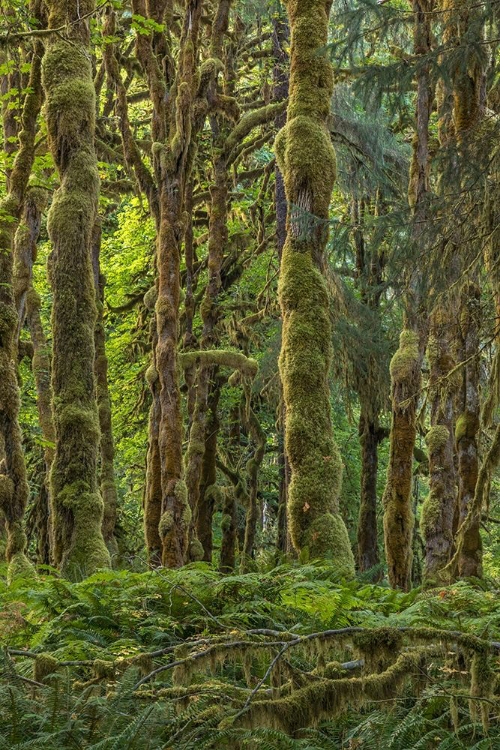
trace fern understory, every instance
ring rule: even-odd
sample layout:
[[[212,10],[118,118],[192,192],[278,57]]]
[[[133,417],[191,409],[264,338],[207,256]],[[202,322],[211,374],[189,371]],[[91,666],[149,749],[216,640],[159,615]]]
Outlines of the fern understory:
[[[0,688],[0,748],[82,748],[153,750],[172,748],[303,749],[422,750],[491,749],[500,747],[499,699],[500,603],[494,583],[460,582],[451,587],[403,594],[373,583],[338,581],[331,566],[282,566],[272,570],[225,577],[204,563],[181,569],[138,573],[114,571],[100,573],[80,583],[69,583],[50,571],[36,580],[19,580],[10,586],[0,579],[0,636],[3,649]]]

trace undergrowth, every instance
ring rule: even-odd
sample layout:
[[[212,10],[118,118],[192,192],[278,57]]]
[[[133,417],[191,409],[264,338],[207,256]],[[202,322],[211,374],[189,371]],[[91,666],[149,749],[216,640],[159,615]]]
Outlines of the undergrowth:
[[[120,571],[99,573],[79,583],[68,583],[49,570],[37,580],[18,580],[10,586],[0,578],[0,640],[3,648],[0,687],[0,748],[85,748],[153,750],[201,748],[272,749],[299,748],[429,750],[493,749],[500,747],[497,674],[500,649],[500,602],[493,583],[460,582],[451,587],[405,594],[374,584],[338,581],[331,566],[281,566],[271,571],[225,576],[202,563],[181,569],[135,573]],[[397,690],[376,687],[378,677],[397,663],[398,654],[410,664]],[[292,707],[293,731],[284,726],[279,706]],[[328,692],[333,684],[335,698]]]

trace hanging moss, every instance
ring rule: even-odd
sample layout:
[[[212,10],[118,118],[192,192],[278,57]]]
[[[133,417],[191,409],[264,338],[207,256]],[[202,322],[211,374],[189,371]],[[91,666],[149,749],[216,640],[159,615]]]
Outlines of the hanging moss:
[[[480,415],[468,412],[463,412],[457,419],[455,427],[455,440],[458,444],[463,438],[474,439],[479,429],[479,416]]]
[[[49,676],[53,674],[58,670],[59,664],[57,659],[50,654],[46,653],[42,653],[36,656],[34,664],[34,680],[41,683]]]

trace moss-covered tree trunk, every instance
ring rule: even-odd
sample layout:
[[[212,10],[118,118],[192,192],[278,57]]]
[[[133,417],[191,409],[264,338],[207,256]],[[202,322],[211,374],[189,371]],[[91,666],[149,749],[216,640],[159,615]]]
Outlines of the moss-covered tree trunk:
[[[389,462],[383,499],[384,511],[384,538],[389,580],[392,587],[408,590],[411,582],[414,517],[411,500],[413,456],[417,429],[416,414],[421,385],[421,367],[424,353],[427,327],[421,273],[416,269],[411,271],[407,280],[405,307],[405,325],[400,337],[399,346],[390,364],[392,413]],[[424,61],[431,48],[431,29],[427,3],[414,0],[414,53],[424,58],[417,75],[416,128],[413,147],[413,156],[410,170],[409,201],[413,211],[412,237],[414,246],[421,252],[425,242],[426,233],[429,157],[429,121],[433,97],[428,64]]]
[[[103,501],[98,488],[97,465],[100,436],[94,377],[94,333],[96,309],[91,257],[91,241],[99,193],[99,178],[94,147],[95,119],[95,97],[90,56],[89,14],[94,10],[94,0],[81,0],[78,4],[60,0],[50,0],[47,4],[49,11],[49,28],[67,27],[67,40],[56,34],[48,38],[42,71],[50,149],[59,173],[60,186],[54,195],[48,218],[48,229],[53,248],[51,258],[53,357],[52,376],[56,449],[51,475],[54,537],[54,561],[68,577],[77,578],[110,564],[109,554],[102,536]]]
[[[29,329],[33,348],[32,369],[35,382],[38,417],[44,443],[45,476],[36,503],[34,524],[36,528],[37,539],[38,561],[43,564],[49,564],[51,557],[50,507],[50,472],[54,456],[55,436],[52,405],[51,372],[51,357],[41,318],[41,299],[33,285],[33,267],[37,253],[37,243],[41,226],[42,214],[47,201],[47,191],[32,187],[27,190],[24,202],[23,216],[15,237],[14,293],[18,317],[18,336],[25,321]]]
[[[455,436],[458,459],[458,477],[459,481],[458,504],[458,515],[459,527],[464,524],[461,542],[459,546],[458,573],[461,577],[482,576],[482,545],[480,533],[480,513],[476,513],[465,527],[465,521],[473,506],[479,470],[478,442],[480,425],[480,402],[479,389],[480,367],[479,354],[480,346],[481,296],[479,286],[471,281],[464,285],[461,293],[460,308],[460,329],[463,346],[461,352],[464,365],[463,369],[462,384],[459,399],[459,413],[455,427]]]
[[[273,69],[273,100],[277,102],[288,99],[289,87],[289,59],[287,50],[290,36],[288,22],[284,9],[279,8],[273,17],[273,33],[272,37],[274,64]],[[285,451],[285,408],[281,394],[280,400],[278,422],[279,434],[279,468],[280,482],[277,521],[278,530],[277,539],[277,550],[282,553],[290,552],[290,543],[287,519],[288,489],[290,480],[288,461]],[[275,169],[275,187],[274,196],[276,215],[276,243],[278,259],[280,263],[286,239],[287,203],[283,175],[277,163]],[[286,123],[286,111],[276,116],[275,125],[278,132]]]
[[[41,104],[41,88],[40,75],[41,49],[36,45],[32,61],[29,89],[24,101],[19,136],[19,146],[9,179],[7,196],[0,203],[0,465],[0,508],[5,515],[7,535],[6,557],[9,564],[9,577],[31,573],[33,569],[25,554],[27,540],[24,528],[24,515],[29,495],[24,457],[18,420],[20,402],[17,378],[17,343],[18,319],[14,294],[13,264],[14,234],[22,212],[25,194],[35,154],[35,140],[37,119]]]
[[[92,241],[92,255],[97,312],[97,317],[95,331],[95,372],[100,433],[100,488],[104,505],[102,525],[102,534],[112,560],[116,564],[118,553],[118,545],[115,534],[118,505],[118,496],[114,468],[114,443],[112,425],[111,399],[108,382],[108,362],[106,354],[106,339],[104,319],[104,295],[106,279],[101,272],[100,263],[101,233],[101,223],[98,217],[94,225]]]
[[[457,373],[451,373],[455,365],[453,329],[456,321],[451,300],[441,301],[436,305],[431,316],[427,355],[430,367],[429,384],[429,392],[431,400],[431,427],[426,437],[429,459],[429,494],[423,505],[420,526],[425,545],[425,554],[424,577],[427,582],[439,582],[452,553],[457,492],[454,445],[454,405],[456,394]]]
[[[196,532],[197,538],[203,550],[203,560],[211,563],[213,550],[213,517],[215,509],[215,503],[221,492],[217,487],[217,473],[216,469],[217,443],[220,424],[218,408],[221,392],[221,381],[215,373],[211,380],[207,403],[207,416],[204,439],[204,451],[197,510],[195,515],[196,521]]]
[[[327,41],[330,2],[323,0],[290,0],[287,6],[291,33],[290,91],[286,125],[279,133],[275,144],[278,162],[283,174],[289,211],[286,238],[280,270],[279,293],[283,322],[280,368],[285,406],[286,432],[286,449],[291,469],[288,506],[290,531],[294,547],[309,558],[332,558],[341,573],[353,574],[354,563],[346,528],[338,510],[342,475],[342,463],[333,435],[330,408],[329,373],[332,353],[329,297],[322,271],[325,263],[324,252],[328,234],[329,203],[336,176],[335,156],[326,124],[329,114],[333,83],[332,65],[322,51]]]

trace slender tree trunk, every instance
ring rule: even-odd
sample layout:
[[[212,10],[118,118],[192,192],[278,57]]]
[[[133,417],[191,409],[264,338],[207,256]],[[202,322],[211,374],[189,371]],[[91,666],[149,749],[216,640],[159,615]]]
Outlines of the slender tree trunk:
[[[464,523],[473,505],[479,469],[478,442],[480,423],[479,380],[480,370],[479,353],[480,345],[481,295],[479,287],[474,282],[469,282],[462,288],[460,311],[460,325],[463,348],[464,371],[460,400],[461,411],[455,426],[455,435],[458,457],[458,470],[459,484],[458,505],[459,527]],[[459,549],[458,570],[460,577],[482,576],[482,545],[480,533],[480,512],[468,523]]]
[[[106,341],[104,321],[104,292],[106,280],[100,269],[101,227],[101,223],[98,217],[94,225],[92,241],[94,281],[96,293],[97,317],[95,332],[95,372],[100,433],[100,487],[104,505],[102,528],[103,537],[113,563],[117,562],[118,546],[115,534],[118,504],[118,496],[114,468],[114,444],[112,426],[111,398],[108,383],[108,363],[106,353]]]
[[[83,0],[71,7],[63,0],[51,0],[47,4],[49,11],[49,29],[68,27],[68,41],[54,34],[48,38],[42,73],[47,105],[47,124],[51,151],[59,173],[60,186],[53,199],[48,219],[48,228],[53,247],[51,260],[53,356],[52,384],[53,388],[56,449],[51,475],[55,561],[69,578],[77,578],[110,564],[109,554],[102,536],[103,501],[98,489],[97,464],[100,437],[94,374],[94,333],[96,310],[91,255],[91,241],[99,193],[99,178],[94,147],[95,117],[95,98],[89,49],[90,42],[89,15],[94,9],[94,0]]]
[[[247,428],[255,447],[253,455],[247,463],[246,467],[247,475],[248,501],[246,518],[244,542],[241,559],[242,571],[247,570],[249,562],[254,556],[257,528],[259,516],[258,493],[258,474],[265,454],[266,436],[254,411],[249,406],[249,411],[245,418]],[[244,411],[247,407],[244,403],[241,407]]]
[[[430,367],[429,388],[431,403],[431,428],[426,436],[429,458],[429,494],[423,505],[420,526],[425,544],[425,557],[424,578],[429,582],[441,582],[444,569],[450,559],[453,545],[453,531],[457,494],[454,458],[454,403],[456,395],[457,374],[450,374],[456,363],[453,354],[454,341],[453,330],[456,318],[451,300],[436,305],[431,317],[427,355]]]
[[[390,452],[386,485],[383,498],[384,510],[384,535],[389,581],[392,587],[408,590],[411,582],[412,558],[412,542],[414,519],[411,500],[413,455],[416,436],[416,414],[421,384],[421,367],[425,348],[426,326],[425,308],[423,302],[421,273],[416,272],[407,282],[407,294],[405,308],[405,326],[400,336],[399,347],[391,362],[390,370],[391,380],[392,420],[390,438]],[[413,212],[413,246],[421,248],[425,242],[429,164],[428,131],[432,100],[432,92],[428,64],[421,64],[417,77],[416,131],[410,172],[409,199]],[[426,56],[431,48],[430,18],[425,3],[414,0],[414,49],[417,56]]]
[[[33,569],[25,554],[27,540],[24,528],[24,516],[29,494],[18,416],[20,403],[17,376],[17,316],[13,286],[13,257],[14,233],[22,212],[25,194],[35,154],[34,148],[37,119],[41,104],[40,65],[42,49],[36,44],[31,68],[30,87],[24,101],[22,117],[22,128],[19,134],[19,146],[10,177],[8,194],[0,203],[0,425],[0,506],[6,519],[7,540],[6,557],[9,564],[9,578],[33,573]]]
[[[287,100],[289,89],[289,73],[288,69],[289,61],[287,50],[290,35],[286,14],[281,10],[273,16],[273,34],[272,38],[274,62],[273,71],[273,101]],[[280,383],[280,411],[278,420],[280,453],[279,460],[279,471],[280,481],[277,520],[277,550],[283,553],[289,552],[291,545],[289,535],[287,519],[288,489],[290,476],[288,461],[285,451],[285,406],[283,400],[282,388]],[[280,263],[286,239],[287,205],[284,178],[277,163],[275,169],[275,184],[276,240],[278,259]],[[286,111],[276,116],[275,125],[277,132],[286,125]]]
[[[361,489],[357,539],[358,551],[358,567],[362,573],[376,568],[379,564],[377,517],[377,487],[378,465],[378,448],[382,435],[377,422],[367,417],[366,410],[362,410],[359,421],[359,432],[361,444]],[[377,572],[376,577],[380,576]]]
[[[50,472],[54,456],[55,440],[52,405],[51,372],[51,356],[43,328],[40,311],[41,305],[40,297],[32,285],[33,265],[36,259],[37,245],[41,224],[42,214],[47,201],[47,191],[31,187],[27,191],[24,204],[23,216],[15,237],[14,290],[14,294],[18,317],[18,329],[15,337],[19,339],[21,328],[27,322],[33,347],[32,368],[35,383],[39,421],[44,442],[45,477],[36,503],[35,516],[35,525],[37,536],[38,562],[48,565],[51,559],[50,502]]]
[[[207,416],[204,439],[204,451],[200,484],[200,489],[196,517],[196,533],[203,550],[203,560],[211,563],[213,550],[213,516],[216,502],[220,495],[217,485],[216,460],[217,454],[217,442],[220,424],[218,413],[218,408],[221,391],[221,383],[215,373],[211,380],[207,404]]]
[[[291,39],[290,93],[286,125],[276,138],[276,152],[279,166],[284,176],[289,211],[286,240],[280,269],[279,294],[283,323],[280,369],[285,406],[286,448],[291,470],[288,509],[291,538],[297,551],[312,558],[332,558],[342,574],[353,575],[354,562],[345,524],[339,513],[339,498],[342,474],[341,458],[333,437],[330,409],[329,374],[331,359],[331,329],[328,292],[323,274],[329,205],[336,175],[336,161],[327,126],[333,83],[332,65],[322,51],[327,41],[330,2],[323,0],[296,0],[288,5]]]

